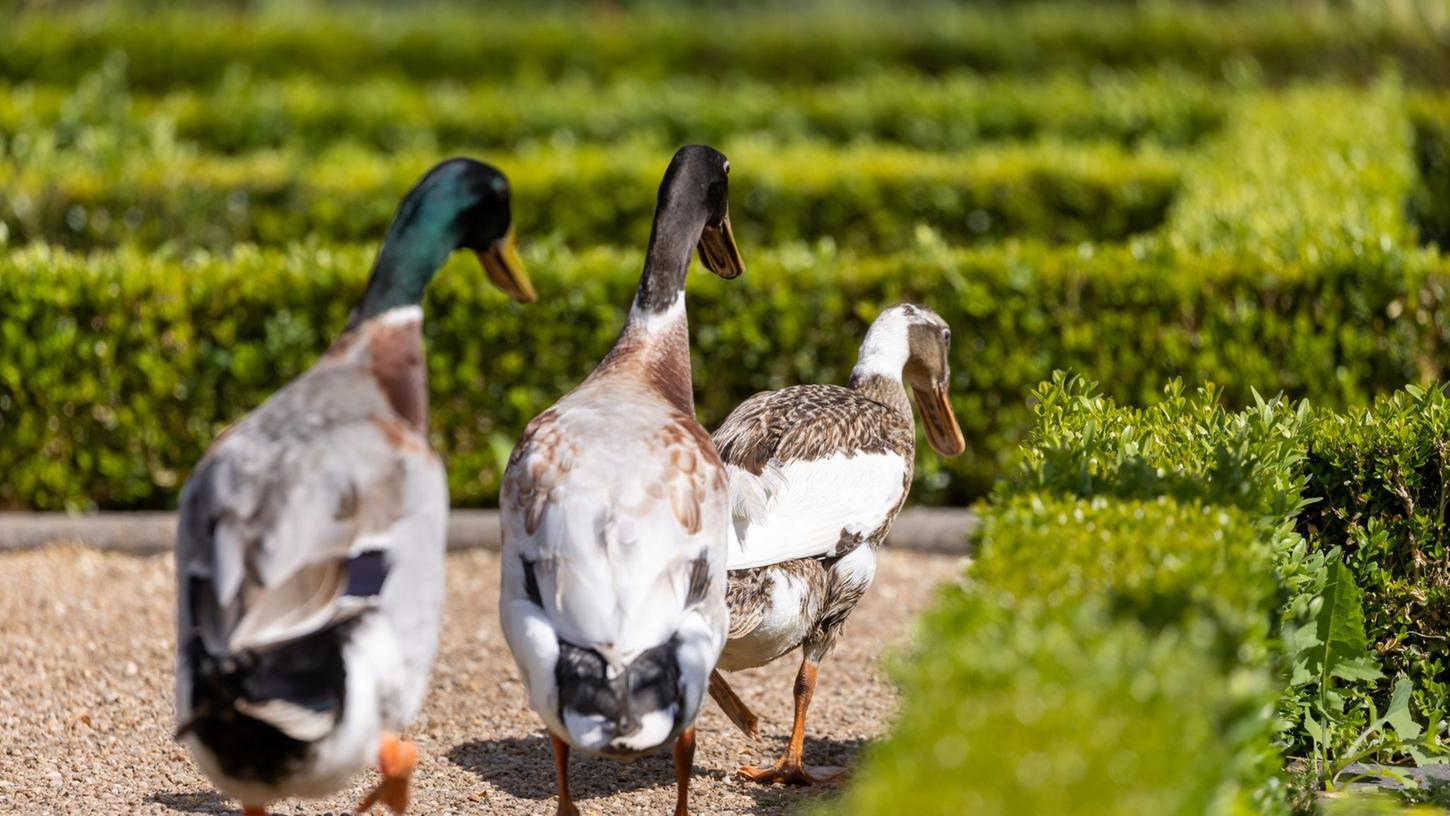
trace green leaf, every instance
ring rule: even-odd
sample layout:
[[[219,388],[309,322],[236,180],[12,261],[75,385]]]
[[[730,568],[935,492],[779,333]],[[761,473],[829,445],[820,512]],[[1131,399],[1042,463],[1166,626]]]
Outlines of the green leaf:
[[[1326,687],[1333,676],[1348,680],[1372,680],[1382,676],[1368,653],[1368,642],[1365,632],[1361,593],[1348,567],[1336,559],[1329,566],[1329,575],[1323,591],[1323,602],[1316,619],[1316,635],[1321,645],[1318,651],[1317,673]]]
[[[1311,706],[1311,710],[1305,712],[1304,716],[1305,730],[1312,742],[1322,750],[1323,746],[1321,735],[1324,733],[1325,725],[1321,723],[1319,719],[1314,716],[1312,709],[1318,706]]]
[[[1289,683],[1292,688],[1306,685],[1318,678],[1317,663],[1314,659],[1317,648],[1323,644],[1318,637],[1316,626],[1309,623],[1302,625],[1296,625],[1291,622],[1284,625],[1282,640],[1284,651],[1291,659],[1291,669]]]
[[[1382,673],[1375,659],[1369,655],[1363,655],[1359,657],[1332,664],[1330,670],[1331,676],[1350,681],[1372,681],[1382,678]]]
[[[1412,740],[1418,738],[1422,732],[1421,726],[1413,720],[1410,710],[1410,701],[1413,685],[1408,678],[1401,677],[1396,682],[1393,688],[1391,699],[1383,719],[1395,732],[1401,740]]]

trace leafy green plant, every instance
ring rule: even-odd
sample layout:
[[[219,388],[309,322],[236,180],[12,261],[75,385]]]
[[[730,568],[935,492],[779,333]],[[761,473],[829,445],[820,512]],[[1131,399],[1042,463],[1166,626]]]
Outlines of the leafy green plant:
[[[1410,467],[1437,489],[1436,441],[1450,439],[1441,426],[1440,389],[1409,389],[1370,409],[1343,416],[1279,398],[1258,399],[1242,411],[1227,411],[1213,385],[1189,394],[1175,381],[1148,408],[1121,407],[1081,377],[1058,374],[1033,392],[1035,423],[1023,447],[1021,466],[998,483],[979,534],[980,554],[961,585],[944,593],[902,678],[907,700],[901,727],[872,759],[850,803],[861,813],[886,812],[900,791],[921,789],[922,802],[947,801],[945,811],[1004,812],[1027,801],[1034,812],[1132,812],[1151,800],[1153,812],[1224,812],[1248,805],[1261,812],[1315,812],[1320,791],[1341,792],[1360,780],[1355,763],[1444,762],[1446,754],[1444,709],[1415,703],[1437,693],[1423,674],[1385,676],[1371,635],[1384,601],[1356,584],[1363,567],[1348,549],[1329,547],[1312,518],[1336,519],[1364,501],[1365,479],[1392,481]],[[991,766],[977,747],[1011,757],[1033,756],[1047,740],[1029,723],[986,714],[953,720],[941,712],[1031,707],[1044,696],[1058,723],[1075,721],[1065,700],[1116,719],[1138,703],[1114,698],[1097,659],[1116,661],[1129,673],[1156,652],[1151,641],[1136,641],[1126,654],[1107,644],[1138,630],[1171,637],[1182,661],[1220,659],[1198,664],[1200,697],[1181,701],[1180,725],[1204,714],[1234,670],[1261,669],[1280,713],[1271,725],[1268,707],[1219,733],[1237,739],[1233,763],[1216,767],[1219,798],[1191,798],[1207,788],[1176,776],[1182,799],[1152,799],[1154,783],[1137,781],[1100,795],[1057,782],[1038,792],[1023,777],[991,779],[923,759],[919,745],[960,745],[965,764]],[[1325,468],[1325,452],[1344,444],[1347,427],[1365,475]],[[1095,745],[1103,753],[1158,743],[1151,727],[1141,726],[1120,742]],[[1282,759],[1303,747],[1308,756],[1298,775],[1280,776]],[[1080,750],[1084,737],[1068,730],[1047,755]],[[1385,511],[1375,523],[1385,553],[1396,514]],[[1216,512],[1237,520],[1237,534],[1214,533]],[[1187,635],[1194,623],[1212,622],[1216,635],[1197,641]],[[1230,559],[1249,572],[1235,577],[1212,559]],[[1067,608],[1082,612],[1065,631],[1058,616]],[[1187,725],[1188,754],[1200,756],[1193,725]],[[1155,676],[1176,677],[1170,665],[1154,664]],[[1200,509],[1181,517],[1158,510],[1169,507]],[[1328,477],[1338,489],[1315,495]],[[1409,775],[1397,774],[1408,788],[1418,785]],[[1398,773],[1376,764],[1377,776]]]
[[[1188,395],[1180,380],[1169,381],[1157,403],[1142,409],[1121,406],[1097,392],[1097,384],[1075,375],[1055,371],[1053,379],[1033,390],[1035,424],[1022,449],[1023,465],[998,485],[998,494],[1048,489],[1085,497],[1103,495],[1131,498],[1162,496],[1233,506],[1276,522],[1298,513],[1304,481],[1295,469],[1304,452],[1300,435],[1311,414],[1307,403],[1292,405],[1282,399],[1264,400],[1254,393],[1255,408],[1237,414],[1224,409],[1223,391],[1211,383]]]
[[[1023,447],[1021,467],[999,482],[977,538],[978,555],[961,588],[947,591],[928,621],[913,663],[900,673],[908,702],[891,740],[872,755],[862,782],[847,801],[857,813],[894,813],[903,791],[919,791],[919,806],[933,812],[1210,813],[1279,807],[1278,756],[1270,742],[1272,702],[1278,694],[1269,621],[1278,602],[1274,565],[1297,539],[1285,518],[1301,508],[1303,431],[1311,417],[1307,406],[1275,398],[1238,413],[1225,410],[1213,385],[1188,394],[1180,383],[1169,383],[1158,402],[1144,410],[1119,406],[1082,378],[1059,373],[1033,391],[1035,424]],[[985,754],[1036,758],[1053,773],[1051,784],[993,770]],[[961,765],[937,765],[917,745],[963,745]],[[1090,768],[1080,788],[1055,770],[1075,756]],[[1043,709],[1053,737],[1011,713]],[[1140,765],[1132,775],[1114,775],[1110,759],[1131,754]],[[1154,762],[1161,751],[1178,765],[1170,770]],[[1176,712],[1150,714],[1160,702]]]
[[[1391,678],[1406,677],[1413,683],[1412,711],[1421,722],[1433,724],[1443,718],[1450,686],[1450,650],[1441,635],[1450,628],[1450,534],[1445,513],[1450,504],[1450,403],[1441,387],[1411,387],[1376,400],[1372,406],[1340,413],[1324,411],[1316,417],[1305,463],[1310,492],[1324,499],[1299,517],[1299,529],[1310,545],[1347,569],[1365,596],[1365,631],[1377,661],[1386,669],[1386,676],[1354,692],[1384,708],[1392,697]]]
[[[1401,794],[1402,799],[1411,804],[1419,804],[1437,806],[1443,811],[1450,811],[1450,781],[1442,780],[1431,780],[1426,783],[1404,790]]]
[[[1300,713],[1303,720],[1294,724],[1305,732],[1314,744],[1314,766],[1319,769],[1318,778],[1321,786],[1333,791],[1348,766],[1389,747],[1385,740],[1372,740],[1388,726],[1413,724],[1408,708],[1410,684],[1406,681],[1399,682],[1385,716],[1376,718],[1372,702],[1367,712],[1356,712],[1365,720],[1362,731],[1345,746],[1337,733],[1345,729],[1356,730],[1359,723],[1352,722],[1345,709],[1346,697],[1335,689],[1335,681],[1373,681],[1383,676],[1370,653],[1364,629],[1361,593],[1337,552],[1328,553],[1325,581],[1309,605],[1313,619],[1300,626],[1287,625],[1282,638],[1290,666],[1290,688],[1313,685],[1314,689]],[[1409,738],[1418,737],[1418,726],[1413,734],[1399,735]]]

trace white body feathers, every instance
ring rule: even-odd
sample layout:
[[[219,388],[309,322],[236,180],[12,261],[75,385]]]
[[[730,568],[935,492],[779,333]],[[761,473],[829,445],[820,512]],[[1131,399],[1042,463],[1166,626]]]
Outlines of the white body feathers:
[[[732,570],[768,565],[801,558],[838,555],[844,540],[847,550],[889,521],[900,505],[905,491],[906,460],[893,450],[877,453],[837,453],[821,459],[784,461],[771,459],[759,475],[727,464],[732,501],[732,539],[727,566]]]
[[[267,700],[236,699],[236,711],[266,723],[306,747],[272,780],[227,772],[236,766],[192,730],[182,738],[200,767],[223,793],[249,803],[332,793],[375,759],[380,732],[402,730],[420,709],[436,649],[441,618],[448,497],[445,470],[418,427],[396,409],[421,382],[421,328],[421,309],[407,306],[359,325],[309,370],[218,438],[183,490],[177,540],[178,613],[177,716],[184,729],[200,714],[192,705],[197,653],[187,647],[196,641],[215,662],[246,660],[339,626],[346,692],[340,710],[315,710],[304,701],[288,700],[285,686]]]
[[[658,315],[652,326],[634,322],[622,341],[634,350],[606,360],[587,381],[532,422],[509,462],[500,499],[504,540],[500,614],[505,634],[529,693],[530,704],[554,733],[579,749],[623,756],[658,747],[693,722],[726,635],[724,584],[728,520],[728,501],[723,470],[707,436],[688,415],[647,384],[654,355],[669,351],[656,347],[684,340],[683,304],[672,326]],[[679,694],[672,707],[641,712],[639,730],[624,736],[612,733],[609,716],[566,711],[555,677],[562,641],[601,656],[606,680],[614,680],[647,651],[667,647],[679,667]]]

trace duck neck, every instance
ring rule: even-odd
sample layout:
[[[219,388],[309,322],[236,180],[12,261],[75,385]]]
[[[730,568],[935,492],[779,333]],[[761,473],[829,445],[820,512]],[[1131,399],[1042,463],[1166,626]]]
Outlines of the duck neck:
[[[683,310],[682,300],[686,277],[692,254],[706,223],[706,216],[703,206],[684,206],[681,199],[667,189],[663,192],[652,227],[644,266],[631,311],[630,321],[651,322],[677,308]]]
[[[693,251],[706,222],[704,208],[680,206],[680,200],[667,194],[661,196],[649,242],[644,267],[624,331],[600,369],[607,371],[628,360],[651,386],[677,408],[693,415],[694,407],[687,318],[685,304],[685,280]]]
[[[848,387],[894,409],[908,420],[912,421],[912,411],[902,380],[902,372],[908,360],[909,352],[905,328],[879,322],[868,331],[848,383]]]
[[[600,367],[601,371],[623,370],[642,380],[674,407],[692,416],[694,411],[692,372],[689,348],[688,324],[684,304],[684,293],[680,292],[672,306],[662,311],[642,314],[634,309],[620,338]]]
[[[373,266],[366,289],[348,324],[348,328],[395,308],[419,304],[429,283],[457,245],[456,237],[451,234],[452,220],[429,215],[414,195],[405,200],[389,230]]]

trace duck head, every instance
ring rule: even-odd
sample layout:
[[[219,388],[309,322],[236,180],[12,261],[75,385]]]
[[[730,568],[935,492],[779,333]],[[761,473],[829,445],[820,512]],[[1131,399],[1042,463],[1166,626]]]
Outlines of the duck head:
[[[943,456],[953,457],[965,452],[965,440],[950,403],[950,375],[948,357],[952,333],[946,322],[932,310],[911,304],[904,304],[900,307],[905,314],[908,357],[902,372],[904,383],[910,387],[922,418],[925,434],[933,449]]]
[[[682,224],[702,223],[697,246],[700,258],[705,267],[722,278],[733,280],[745,271],[735,240],[728,212],[728,182],[730,163],[722,153],[706,145],[686,145],[676,152],[662,180],[656,212]],[[674,228],[671,224],[662,225],[657,223],[656,227]]]
[[[393,308],[419,303],[428,283],[452,252],[466,248],[476,254],[493,284],[519,302],[531,302],[537,298],[516,251],[511,216],[509,183],[503,173],[491,166],[468,158],[453,158],[434,166],[411,190],[400,205],[373,268],[369,284],[351,322],[356,323]]]
[[[862,345],[858,362],[852,374],[853,382],[876,378],[904,385],[910,389],[917,405],[928,442],[939,453],[945,456],[957,456],[965,450],[965,441],[950,403],[950,375],[948,359],[951,337],[950,328],[940,316],[926,307],[905,303],[885,309],[873,322]]]

